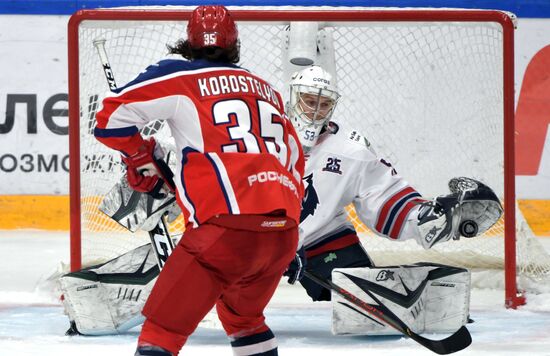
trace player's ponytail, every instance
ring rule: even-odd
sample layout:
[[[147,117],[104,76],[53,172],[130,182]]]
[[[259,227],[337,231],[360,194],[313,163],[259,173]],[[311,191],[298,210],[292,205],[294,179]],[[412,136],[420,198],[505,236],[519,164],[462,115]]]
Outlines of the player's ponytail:
[[[241,57],[239,56],[240,50],[240,42],[238,41],[232,46],[227,48],[213,47],[192,48],[188,40],[179,39],[173,46],[167,45],[169,55],[170,54],[178,54],[189,60],[204,59],[215,62],[220,62],[237,63]]]

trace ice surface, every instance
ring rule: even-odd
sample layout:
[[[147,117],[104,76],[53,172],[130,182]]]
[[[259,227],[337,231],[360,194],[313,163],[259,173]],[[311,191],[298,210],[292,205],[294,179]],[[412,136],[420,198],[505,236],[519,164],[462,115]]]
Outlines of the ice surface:
[[[54,273],[62,261],[67,263],[69,258],[69,234],[32,231],[0,231],[0,355],[39,355],[43,356],[76,355],[89,356],[133,355],[136,340],[139,332],[138,328],[125,335],[96,337],[64,336],[68,321],[47,277]],[[310,303],[300,286],[290,286],[282,282],[266,313],[268,322],[278,338],[280,355],[292,356],[357,355],[365,356],[406,355],[436,355],[412,341],[399,337],[351,337],[333,336],[330,332],[331,312],[329,303]],[[506,310],[503,306],[503,291],[475,289],[472,294],[471,316],[476,321],[468,326],[473,338],[473,344],[457,355],[490,355],[531,356],[550,355],[550,294],[528,295],[528,305],[517,310]],[[200,327],[190,338],[180,355],[233,355],[222,330]],[[442,335],[430,335],[429,338],[442,338]]]

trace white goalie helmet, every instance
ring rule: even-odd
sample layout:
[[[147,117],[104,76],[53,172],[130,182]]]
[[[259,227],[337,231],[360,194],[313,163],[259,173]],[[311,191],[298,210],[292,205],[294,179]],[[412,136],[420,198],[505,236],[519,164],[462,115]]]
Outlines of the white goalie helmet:
[[[293,123],[303,147],[307,149],[313,147],[317,141],[322,129],[327,125],[335,109],[340,96],[334,83],[331,74],[319,66],[313,65],[292,75],[290,86],[289,116]]]

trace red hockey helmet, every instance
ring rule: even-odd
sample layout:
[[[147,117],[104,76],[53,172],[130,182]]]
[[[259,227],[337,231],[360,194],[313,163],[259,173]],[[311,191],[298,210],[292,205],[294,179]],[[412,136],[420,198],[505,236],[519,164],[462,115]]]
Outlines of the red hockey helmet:
[[[199,6],[193,12],[187,26],[187,34],[189,43],[192,48],[214,47],[227,48],[234,46],[238,38],[238,32],[237,27],[228,10],[222,5]]]

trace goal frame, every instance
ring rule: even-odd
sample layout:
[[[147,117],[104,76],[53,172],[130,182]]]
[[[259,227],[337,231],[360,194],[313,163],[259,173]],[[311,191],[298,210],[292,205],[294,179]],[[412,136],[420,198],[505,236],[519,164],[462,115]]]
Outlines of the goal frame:
[[[451,9],[445,10],[415,9],[378,9],[364,10],[349,8],[342,10],[298,10],[285,8],[280,10],[269,10],[259,9],[249,10],[231,9],[232,16],[237,22],[280,21],[344,21],[349,22],[372,21],[383,22],[400,21],[423,22],[431,21],[444,22],[494,22],[502,25],[503,41],[503,100],[504,204],[507,208],[504,212],[504,226],[505,240],[504,244],[505,304],[506,308],[515,308],[525,303],[525,298],[517,286],[516,255],[516,225],[515,208],[515,193],[514,104],[514,23],[510,16],[502,11],[490,10],[467,10]],[[81,239],[80,143],[79,139],[80,119],[79,46],[79,25],[84,20],[105,21],[126,20],[135,21],[189,21],[192,9],[155,9],[105,9],[81,10],[72,15],[68,23],[68,72],[69,118],[70,192],[70,271],[78,270],[82,267]]]

